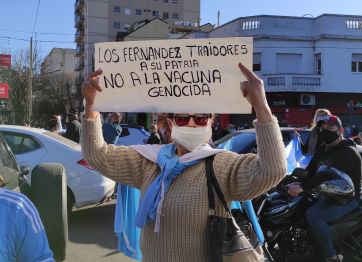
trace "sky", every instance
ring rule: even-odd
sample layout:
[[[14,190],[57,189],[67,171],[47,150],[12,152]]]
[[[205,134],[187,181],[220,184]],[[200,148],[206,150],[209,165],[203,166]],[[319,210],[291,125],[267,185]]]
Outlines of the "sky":
[[[53,47],[66,48],[75,48],[74,37],[75,32],[74,23],[74,6],[75,0],[0,0],[0,12],[1,16],[0,29],[0,53],[13,53],[23,49],[29,49],[29,40],[32,34],[37,41],[37,45],[40,51],[40,56],[46,56]],[[239,0],[201,0],[201,23],[217,24],[217,12],[220,11],[220,25],[242,16],[265,15],[305,16],[312,17],[316,17],[324,13],[335,14],[362,15],[362,0],[253,0],[249,1]]]

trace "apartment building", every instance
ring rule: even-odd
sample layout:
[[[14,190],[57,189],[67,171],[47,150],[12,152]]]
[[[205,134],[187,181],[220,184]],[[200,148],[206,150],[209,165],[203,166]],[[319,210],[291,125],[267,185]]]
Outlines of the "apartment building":
[[[311,123],[313,113],[318,108],[327,108],[341,117],[345,125],[354,125],[362,130],[362,16],[347,15],[324,14],[314,18],[308,17],[296,17],[263,15],[248,17],[241,17],[220,26],[209,32],[195,32],[188,35],[189,38],[209,38],[242,36],[253,37],[253,70],[263,79],[268,100],[274,114],[278,116],[281,122],[287,125],[305,126]],[[249,116],[231,116],[226,116],[224,123],[231,122],[237,124],[250,121]]]
[[[40,101],[49,99],[49,97],[43,95],[50,92],[54,94],[58,93],[60,98],[64,103],[65,110],[68,110],[71,106],[76,107],[79,105],[76,97],[77,91],[76,87],[75,82],[77,76],[77,72],[75,70],[75,66],[77,63],[77,59],[75,56],[75,50],[67,48],[53,48],[50,52],[44,59],[41,65],[41,70],[39,75],[34,75],[42,82],[47,81],[48,84],[43,84],[41,89],[33,88],[34,106],[36,106]]]
[[[65,74],[69,75],[73,77],[76,74],[74,66],[75,65],[77,60],[75,57],[75,51],[74,49],[64,48],[53,48],[50,52],[44,59],[44,60],[41,65],[41,74],[48,74],[52,73],[61,74]]]
[[[77,79],[78,87],[84,81],[84,77],[93,70],[93,65],[94,43],[112,41],[116,41],[117,34],[124,33],[136,23],[145,20],[151,20],[157,17],[164,20],[171,25],[183,25],[198,26],[200,19],[200,0],[75,0],[75,29],[76,27],[75,42],[77,43],[76,56],[79,60],[78,65],[76,69],[79,73]],[[79,97],[81,92],[78,92]]]

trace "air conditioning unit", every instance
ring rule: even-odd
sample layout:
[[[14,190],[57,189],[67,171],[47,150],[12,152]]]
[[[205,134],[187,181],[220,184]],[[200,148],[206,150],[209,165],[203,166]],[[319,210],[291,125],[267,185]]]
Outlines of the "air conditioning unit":
[[[315,95],[311,94],[301,94],[299,100],[299,105],[307,106],[311,106],[315,105]]]

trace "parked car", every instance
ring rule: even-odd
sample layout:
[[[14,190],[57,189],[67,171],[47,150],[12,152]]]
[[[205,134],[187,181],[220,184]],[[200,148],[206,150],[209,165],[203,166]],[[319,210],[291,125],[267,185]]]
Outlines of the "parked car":
[[[32,180],[32,187],[28,182],[27,178],[30,174],[29,168],[18,165],[16,159],[6,141],[0,133],[0,174],[2,182],[2,187],[12,191],[19,192],[25,195],[33,202],[39,213],[43,223],[48,239],[50,247],[54,254],[55,261],[63,261],[66,256],[66,249],[68,238],[68,228],[67,211],[66,207],[67,203],[67,197],[64,167],[60,164],[55,163],[51,164],[44,164],[36,166],[33,171]]]
[[[245,129],[243,130],[235,131],[225,136],[214,142],[216,148],[225,149],[241,154],[248,153],[257,153],[256,134],[255,129]],[[306,142],[310,134],[311,130],[307,129],[301,129],[290,127],[281,127],[282,136],[285,146],[293,139],[295,130],[297,130],[303,143]]]
[[[0,131],[18,160],[19,165],[29,168],[30,171],[39,164],[44,163],[59,163],[63,164],[66,172],[67,182],[68,211],[71,211],[72,206],[80,207],[85,205],[97,203],[112,195],[115,182],[101,175],[91,167],[87,163],[82,157],[80,145],[55,133],[40,129],[20,126],[0,125]],[[24,177],[31,186],[31,175]]]
[[[139,126],[134,126],[123,124],[122,125],[122,132],[117,142],[117,145],[126,145],[124,146],[130,145],[134,145],[145,144],[147,140],[150,135],[143,127]]]

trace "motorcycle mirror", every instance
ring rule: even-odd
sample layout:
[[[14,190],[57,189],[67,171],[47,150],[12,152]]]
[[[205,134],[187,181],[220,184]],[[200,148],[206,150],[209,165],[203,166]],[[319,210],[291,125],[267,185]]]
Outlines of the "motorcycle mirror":
[[[292,173],[292,175],[298,178],[306,178],[308,175],[308,170],[307,170],[303,168],[295,168]]]

